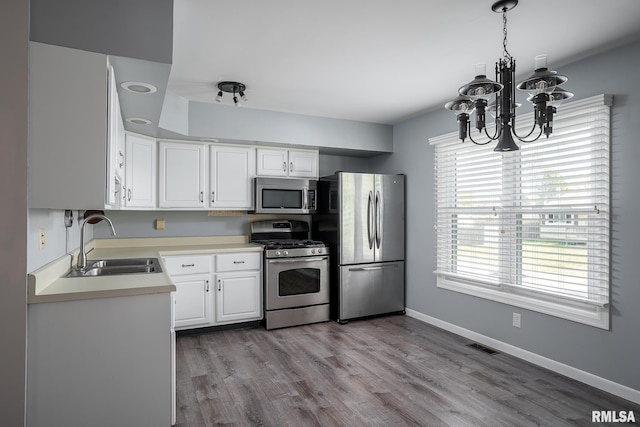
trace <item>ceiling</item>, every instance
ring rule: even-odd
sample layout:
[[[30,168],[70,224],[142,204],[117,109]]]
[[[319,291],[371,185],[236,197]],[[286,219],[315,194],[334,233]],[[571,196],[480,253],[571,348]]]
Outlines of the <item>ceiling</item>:
[[[493,75],[493,65],[502,55],[503,30],[502,15],[491,11],[492,0],[348,0],[299,1],[293,0],[174,0],[174,23],[173,60],[167,89],[192,101],[215,102],[218,81],[231,80],[245,83],[248,100],[244,107],[385,124],[394,124],[421,113],[437,108],[456,96],[457,87],[473,78],[476,63],[486,63],[489,77]],[[508,15],[508,50],[518,62],[517,80],[533,72],[534,56],[543,53],[548,55],[550,68],[561,72],[562,65],[640,37],[640,0],[522,0]],[[232,104],[228,93],[222,103]],[[571,91],[570,76],[566,88]]]

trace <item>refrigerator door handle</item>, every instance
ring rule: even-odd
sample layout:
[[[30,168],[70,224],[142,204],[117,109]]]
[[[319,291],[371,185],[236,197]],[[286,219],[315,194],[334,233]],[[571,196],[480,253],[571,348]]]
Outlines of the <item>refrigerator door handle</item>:
[[[367,225],[368,237],[369,249],[373,249],[374,239],[374,235],[372,231],[372,224],[373,220],[372,216],[374,215],[373,208],[373,195],[370,190],[368,198],[367,213]]]
[[[381,201],[380,192],[376,190],[375,203],[375,224],[376,226],[375,233],[376,249],[380,249],[381,242],[383,237],[382,233],[381,218]]]
[[[387,264],[389,265],[384,265],[368,267],[354,267],[347,269],[350,271],[370,271],[386,269],[391,268],[398,268],[398,264]]]

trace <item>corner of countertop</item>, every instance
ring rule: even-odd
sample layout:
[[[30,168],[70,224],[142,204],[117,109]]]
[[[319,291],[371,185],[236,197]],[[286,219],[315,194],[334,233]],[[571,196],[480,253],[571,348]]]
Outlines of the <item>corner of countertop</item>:
[[[27,275],[27,293],[28,299],[35,296],[48,286],[72,268],[73,254],[65,254],[65,255],[43,266]]]

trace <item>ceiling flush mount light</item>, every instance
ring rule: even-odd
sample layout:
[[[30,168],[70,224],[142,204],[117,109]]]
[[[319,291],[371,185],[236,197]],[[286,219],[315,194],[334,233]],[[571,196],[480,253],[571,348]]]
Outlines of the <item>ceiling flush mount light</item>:
[[[486,78],[486,64],[476,64],[476,78],[459,88],[459,96],[446,104],[445,108],[455,112],[459,125],[459,137],[464,142],[467,137],[476,144],[483,145],[493,141],[499,141],[493,151],[511,151],[520,150],[513,137],[522,142],[533,142],[543,134],[547,137],[553,132],[553,115],[556,111],[556,107],[565,99],[570,98],[574,95],[558,86],[567,81],[567,77],[548,70],[546,55],[535,56],[535,69],[532,75],[516,86],[514,82],[515,72],[515,59],[511,57],[507,49],[507,12],[518,4],[518,0],[502,0],[492,4],[492,11],[503,14],[503,57],[495,64],[496,82]],[[520,105],[515,102],[515,87],[529,93],[528,99],[534,106],[534,121],[531,130],[525,135],[517,135],[515,128],[515,108]],[[489,142],[477,142],[472,137],[469,116],[474,110],[476,114],[476,128],[479,133],[483,132],[489,138]],[[495,119],[495,131],[491,136],[485,126],[485,112],[487,108]]]
[[[157,88],[150,84],[142,82],[124,82],[120,84],[122,88],[131,92],[143,94],[149,94],[157,92]]]
[[[144,118],[139,118],[131,117],[125,119],[128,123],[135,124],[143,125],[147,125],[153,123],[149,120]]]
[[[230,81],[224,81],[217,84],[219,90],[217,95],[215,99],[218,102],[222,102],[223,96],[223,92],[229,93],[233,94],[233,102],[236,107],[240,107],[241,105],[238,99],[238,94],[243,102],[247,102],[247,97],[245,96],[246,86],[242,83]]]

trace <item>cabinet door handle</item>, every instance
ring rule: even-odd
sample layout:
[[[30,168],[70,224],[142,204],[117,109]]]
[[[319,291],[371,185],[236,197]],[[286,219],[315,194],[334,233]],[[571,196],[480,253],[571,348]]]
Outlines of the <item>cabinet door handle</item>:
[[[128,201],[131,201],[132,196],[131,191],[131,189],[128,189],[127,191],[127,195]]]
[[[203,203],[204,198],[203,193],[201,190],[200,195],[200,202]]]
[[[121,150],[119,153],[118,153],[121,158],[121,162],[119,163],[119,167],[122,168],[124,166],[125,162],[125,157]]]
[[[290,172],[293,172],[294,168],[294,166],[293,162],[290,162]]]
[[[221,291],[221,279],[218,279],[218,291]]]
[[[209,280],[206,280],[206,289],[205,287],[206,292],[209,292]]]
[[[286,162],[287,161],[283,162],[283,171],[286,172]]]
[[[184,268],[189,267],[193,267],[196,265],[192,263],[193,264],[184,264],[180,265]]]
[[[215,201],[215,193],[213,190],[211,193],[211,202],[214,203]]]

